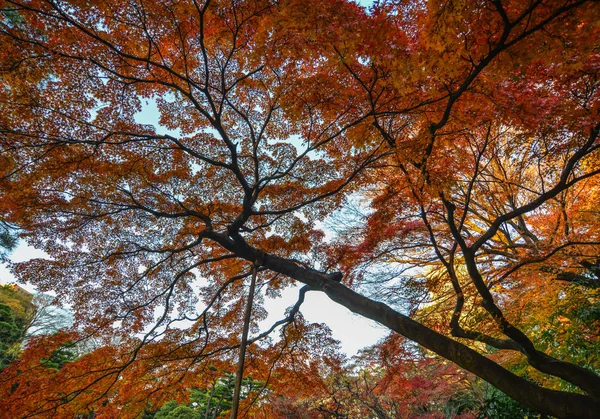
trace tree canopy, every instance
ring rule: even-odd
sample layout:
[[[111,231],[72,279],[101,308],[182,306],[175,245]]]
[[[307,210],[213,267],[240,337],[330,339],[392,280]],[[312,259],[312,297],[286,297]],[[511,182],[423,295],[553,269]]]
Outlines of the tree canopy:
[[[30,344],[23,357],[4,369],[0,389],[0,409],[15,417],[70,415],[92,411],[100,417],[138,417],[151,394],[158,402],[183,399],[190,388],[207,388],[218,378],[215,371],[232,371],[240,341],[246,295],[253,265],[258,275],[245,374],[283,390],[296,381],[320,389],[315,372],[336,369],[338,355],[325,326],[305,322],[300,312],[306,291],[323,292],[335,302],[382,325],[485,380],[524,405],[558,418],[593,418],[600,409],[600,379],[597,357],[584,355],[598,350],[598,294],[600,152],[599,129],[600,11],[597,0],[435,0],[379,1],[368,11],[350,1],[198,0],[0,0],[0,107],[0,220],[20,228],[20,237],[49,256],[13,265],[19,280],[54,293],[74,310],[75,324],[70,331]],[[57,370],[38,365],[63,344],[92,337],[103,345]],[[257,323],[266,317],[263,302],[300,283],[299,302],[266,332]],[[140,112],[156,104],[160,117],[155,126],[138,122]],[[332,238],[323,233],[323,220],[331,220]],[[586,341],[581,351],[572,351],[576,340]],[[250,396],[240,410],[252,408]]]

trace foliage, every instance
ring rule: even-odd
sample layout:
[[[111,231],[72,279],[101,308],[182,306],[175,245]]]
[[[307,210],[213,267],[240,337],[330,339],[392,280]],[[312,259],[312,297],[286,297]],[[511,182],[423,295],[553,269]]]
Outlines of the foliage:
[[[4,368],[8,363],[17,358],[20,352],[20,346],[25,336],[26,329],[28,328],[33,316],[34,310],[31,301],[32,296],[11,285],[2,285],[0,288],[0,369]]]
[[[184,405],[179,405],[174,401],[165,404],[161,409],[158,410],[154,416],[155,419],[196,419],[200,418],[199,414],[195,410],[188,406]]]
[[[337,418],[374,417],[381,419],[422,418],[461,418],[465,419],[486,418],[492,419],[515,418],[551,418],[517,402],[487,383],[459,369],[440,358],[420,351],[397,336],[392,335],[376,345],[362,351],[354,357],[349,365],[345,365],[320,377],[326,384],[325,390],[320,388],[303,397],[292,394],[282,394],[274,387],[268,402],[271,406],[273,417]]]
[[[35,307],[33,303],[33,295],[19,287],[14,285],[0,285],[0,304],[8,306],[19,328],[26,329],[30,324],[35,314]]]
[[[62,368],[66,364],[74,361],[77,357],[75,353],[71,350],[75,347],[75,344],[71,342],[68,342],[54,350],[51,354],[49,358],[44,359],[40,360],[42,365],[48,368],[52,368],[58,370]]]
[[[597,203],[600,190],[600,67],[598,1],[586,0],[517,1],[441,0],[380,1],[367,11],[351,1],[192,0],[143,2],[124,0],[80,1],[0,0],[0,74],[0,220],[20,227],[23,239],[49,256],[11,265],[16,275],[73,308],[75,323],[70,331],[31,342],[21,358],[2,370],[0,409],[10,415],[67,417],[93,410],[99,417],[135,418],[146,408],[150,393],[158,406],[170,400],[183,401],[188,388],[210,388],[219,371],[233,371],[251,265],[259,269],[246,373],[279,392],[268,408],[248,396],[242,409],[273,417],[299,412],[314,415],[315,394],[339,393],[348,410],[406,413],[390,393],[378,394],[379,388],[395,388],[431,415],[419,394],[407,363],[390,364],[388,372],[365,367],[332,385],[345,365],[324,324],[307,324],[299,312],[306,292],[323,292],[335,302],[373,320],[485,380],[529,408],[561,418],[594,417],[599,410],[600,382],[593,353],[597,345],[595,277],[600,245]],[[300,284],[298,302],[263,334],[258,323],[266,317],[264,300]],[[57,370],[39,364],[65,343],[92,337],[98,348]],[[329,237],[321,230],[324,221],[348,211],[353,200],[361,201],[349,222]],[[339,407],[333,396],[317,405],[328,411]],[[392,338],[376,349],[398,355],[386,346],[402,344]],[[140,119],[153,109],[159,114],[155,122]],[[423,369],[440,367],[423,356]],[[372,355],[382,363],[388,356]]]
[[[154,415],[154,419],[172,419],[179,418],[210,419],[224,417],[228,417],[227,413],[231,409],[234,390],[235,377],[231,374],[227,374],[223,377],[220,377],[214,380],[208,388],[202,389],[191,389],[189,400],[186,404],[179,404],[174,400],[168,402],[158,409]],[[242,400],[251,395],[260,394],[263,390],[264,383],[254,380],[250,377],[243,378],[241,398]]]
[[[277,417],[296,417],[334,418],[375,417],[381,419],[396,419],[420,417],[427,418],[459,418],[474,419],[483,402],[475,390],[476,384],[474,377],[464,373],[445,360],[423,353],[397,335],[391,335],[380,343],[360,352],[347,364],[341,364],[336,368],[320,375],[324,383],[324,388],[318,387],[302,397],[294,397],[294,394],[282,394],[275,386],[269,400]]]
[[[0,221],[0,254],[14,249],[17,243],[17,238],[13,231],[11,230],[10,226],[1,220]]]
[[[488,393],[486,395],[483,406],[479,409],[479,418],[501,419],[524,418],[529,418],[550,419],[551,417],[537,412],[520,404],[496,389],[490,388]]]
[[[23,330],[17,324],[10,308],[10,307],[4,304],[0,304],[0,369],[5,367],[15,356],[14,349],[15,344],[19,344],[23,334]]]

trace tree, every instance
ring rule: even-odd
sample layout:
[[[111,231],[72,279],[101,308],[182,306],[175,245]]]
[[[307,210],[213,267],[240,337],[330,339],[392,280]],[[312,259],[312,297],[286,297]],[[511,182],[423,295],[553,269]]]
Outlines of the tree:
[[[42,363],[45,367],[60,370],[66,363],[72,362],[76,359],[76,355],[73,351],[73,347],[76,346],[71,342],[66,342],[66,343],[58,347],[52,352],[48,358],[42,359]]]
[[[10,251],[14,249],[16,245],[17,239],[15,235],[13,230],[10,225],[0,220],[0,249],[4,252]]]
[[[19,354],[21,344],[25,336],[27,330],[35,313],[35,309],[32,303],[32,295],[20,288],[13,285],[2,285],[0,288],[0,369],[4,368],[9,362],[17,358]]]
[[[72,304],[77,328],[84,334],[106,339],[107,345],[75,362],[85,368],[85,375],[72,373],[75,365],[60,369],[63,396],[49,397],[50,387],[33,395],[7,395],[2,402],[28,416],[73,407],[133,417],[145,408],[143,393],[152,392],[167,399],[179,386],[203,388],[210,378],[208,364],[230,371],[241,325],[246,279],[256,263],[262,295],[254,309],[248,371],[267,383],[282,352],[290,351],[289,367],[299,368],[297,346],[321,350],[322,330],[297,318],[306,291],[319,291],[358,314],[370,318],[477,375],[524,405],[557,417],[593,417],[600,408],[600,379],[594,370],[544,353],[529,326],[561,296],[565,281],[556,281],[557,271],[577,274],[600,255],[597,224],[598,160],[598,3],[593,1],[438,1],[380,2],[369,11],[342,0],[320,2],[251,0],[162,2],[2,0],[2,148],[1,218],[24,229],[23,238],[50,256],[14,266],[20,277]],[[264,315],[260,299],[301,282],[300,300],[280,323],[282,339],[272,342],[257,330],[256,321]],[[329,244],[315,225],[359,196],[370,210]],[[577,391],[554,390],[524,379],[504,368],[494,350],[522,357],[528,368],[570,383]],[[156,103],[161,129],[137,122],[138,112]],[[425,302],[436,316],[417,317]],[[116,334],[120,345],[109,345]]]
[[[223,377],[218,378],[213,381],[208,388],[202,389],[190,389],[189,403],[181,405],[174,400],[166,403],[158,409],[152,417],[155,419],[165,419],[182,417],[187,414],[190,418],[205,419],[211,419],[223,417],[223,413],[231,410],[234,391],[235,378],[233,374],[228,374]],[[243,380],[243,393],[241,397],[243,399],[256,392],[260,392],[264,390],[264,383],[255,381],[248,377]]]
[[[193,409],[187,406],[177,406],[171,413],[164,418],[167,419],[194,419],[198,418]]]
[[[19,328],[16,323],[9,306],[0,303],[0,368],[4,368],[6,365],[13,357],[11,353],[11,347],[18,343],[22,335],[22,329]]]
[[[319,388],[308,397],[287,400],[287,406],[282,406],[277,410],[298,411],[304,407],[305,412],[318,413],[315,417],[334,418],[346,418],[365,417],[382,419],[421,418],[475,418],[481,403],[472,389],[475,385],[474,377],[462,372],[452,364],[440,358],[421,353],[398,335],[391,335],[376,345],[362,351],[353,358],[350,366],[339,368],[323,379],[326,383],[326,392]],[[280,417],[289,417],[294,415],[287,414]],[[275,388],[275,397],[280,396]]]

